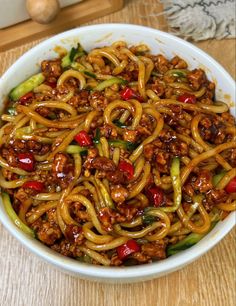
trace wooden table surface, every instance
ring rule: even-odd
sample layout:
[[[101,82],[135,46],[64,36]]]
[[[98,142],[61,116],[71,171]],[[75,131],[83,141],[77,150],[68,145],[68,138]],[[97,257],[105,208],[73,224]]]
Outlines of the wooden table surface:
[[[212,306],[235,306],[236,296],[235,284],[236,276],[236,252],[235,229],[228,234],[223,241],[205,255],[193,263],[179,271],[158,279],[141,283],[120,285],[96,283],[82,280],[62,273],[45,263],[41,261],[27,250],[0,225],[0,306],[46,306],[50,305],[61,306],[71,306],[75,305],[84,306],[152,306],[156,305],[169,306]],[[94,21],[89,24],[109,22],[118,22],[139,24],[165,30],[167,29],[163,19],[155,16],[161,10],[157,0],[130,0],[125,2],[125,7],[120,11]],[[219,41],[211,40],[194,44],[207,52],[222,64],[235,79],[235,40],[225,40]],[[0,54],[0,75],[22,54],[38,42],[37,41]]]

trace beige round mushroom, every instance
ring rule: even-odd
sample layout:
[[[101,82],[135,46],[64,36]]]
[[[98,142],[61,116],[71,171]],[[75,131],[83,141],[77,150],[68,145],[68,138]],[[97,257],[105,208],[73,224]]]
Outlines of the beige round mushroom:
[[[35,21],[42,24],[46,24],[51,22],[57,15],[60,10],[60,5],[58,0],[26,0],[26,6],[29,16]]]

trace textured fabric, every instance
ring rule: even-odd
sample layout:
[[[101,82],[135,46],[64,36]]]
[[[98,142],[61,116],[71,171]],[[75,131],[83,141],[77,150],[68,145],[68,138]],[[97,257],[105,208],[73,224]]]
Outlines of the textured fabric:
[[[225,38],[234,38],[236,29],[236,0],[172,0],[162,0],[164,7],[164,11],[167,17],[168,23],[171,28],[174,28],[174,34],[181,36],[186,39],[192,39],[197,41],[212,38],[220,39]]]

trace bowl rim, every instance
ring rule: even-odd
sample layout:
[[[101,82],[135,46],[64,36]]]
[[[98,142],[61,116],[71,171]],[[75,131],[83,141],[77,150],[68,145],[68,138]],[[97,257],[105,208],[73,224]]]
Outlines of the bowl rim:
[[[131,267],[107,267],[85,264],[63,256],[51,250],[35,239],[30,238],[17,228],[7,215],[3,208],[2,214],[0,206],[0,220],[10,233],[33,253],[45,260],[67,272],[71,272],[79,276],[91,279],[110,280],[116,280],[120,279],[127,280],[143,279],[148,278],[157,277],[177,270],[193,261],[208,251],[218,243],[235,225],[236,213],[232,212],[227,218],[224,223],[214,236],[205,243],[205,247],[202,247],[197,244],[182,252],[163,260],[149,264],[145,264]],[[229,74],[219,63],[206,53],[192,44],[182,39],[165,32],[144,26],[130,24],[116,23],[107,23],[103,24],[99,24],[84,26],[60,33],[38,44],[24,54],[12,64],[10,68],[4,73],[0,79],[0,83],[6,80],[16,70],[18,65],[32,55],[38,52],[38,48],[48,48],[56,41],[80,34],[81,32],[107,28],[107,30],[112,31],[118,29],[142,30],[161,37],[167,38],[175,42],[185,45],[190,51],[193,50],[195,54],[202,56],[219,70],[233,87],[235,87],[235,83],[233,79]]]

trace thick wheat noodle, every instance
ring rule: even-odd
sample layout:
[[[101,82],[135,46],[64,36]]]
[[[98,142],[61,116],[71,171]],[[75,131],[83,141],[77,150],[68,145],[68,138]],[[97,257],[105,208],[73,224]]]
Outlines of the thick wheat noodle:
[[[21,205],[19,209],[19,210],[18,214],[20,219],[25,223],[26,223],[26,214],[32,204],[33,200],[30,198],[29,198],[25,200]]]
[[[84,126],[84,130],[87,132],[89,132],[92,121],[99,115],[99,112],[95,110],[96,111],[93,111],[89,112],[85,119]]]
[[[117,75],[121,73],[122,73],[122,72],[126,67],[128,63],[128,61],[126,60],[122,60],[122,62],[118,65],[120,66],[116,66],[113,70],[112,73],[113,75]]]
[[[27,179],[19,179],[8,181],[5,180],[2,174],[2,172],[0,169],[0,187],[8,189],[12,189],[17,188],[21,186],[29,179],[25,178]]]
[[[90,191],[93,197],[93,199],[95,203],[95,207],[96,211],[99,211],[101,208],[100,201],[98,193],[96,189],[90,182],[84,181],[83,183],[87,190],[88,189]]]
[[[74,92],[75,91],[71,90],[70,91],[59,99],[59,101],[63,102],[67,102],[74,96]]]
[[[27,218],[27,223],[31,224],[41,217],[46,212],[51,209],[53,209],[57,207],[58,202],[56,201],[48,201],[48,202],[41,204],[36,207],[34,212],[29,216]]]
[[[105,137],[101,137],[100,141],[101,143],[103,153],[103,157],[104,155],[107,159],[108,158],[110,157],[109,150],[109,145],[107,139]]]
[[[130,50],[125,42],[119,41],[108,47],[97,48],[88,53],[79,54],[61,74],[55,78],[57,87],[49,86],[50,78],[42,71],[45,77],[45,82],[32,90],[33,97],[24,106],[24,98],[9,102],[12,109],[1,117],[7,122],[0,130],[0,187],[8,192],[14,208],[20,203],[17,213],[20,219],[34,231],[43,230],[45,235],[37,235],[46,244],[62,253],[66,250],[73,257],[78,256],[78,260],[85,261],[89,257],[92,263],[108,266],[125,264],[126,258],[120,259],[122,251],[137,243],[135,253],[128,255],[127,259],[138,261],[146,257],[148,261],[157,259],[150,252],[166,255],[174,242],[182,239],[191,233],[203,235],[207,233],[215,222],[236,210],[236,193],[221,193],[228,183],[236,177],[236,170],[233,160],[236,146],[236,129],[228,112],[229,108],[225,103],[217,101],[211,104],[205,104],[203,99],[215,91],[207,86],[208,79],[195,90],[189,78],[190,69],[168,69],[168,65],[161,67],[160,58],[151,55],[145,45],[133,46]],[[224,144],[215,145],[210,133],[209,143],[205,141],[205,132],[200,129],[199,123],[206,113],[210,121],[220,120],[223,127],[222,132],[226,135]],[[216,175],[221,174],[222,168],[228,170],[217,184],[205,192],[193,190],[194,182],[202,177],[202,172],[207,170],[212,173],[206,183],[213,183]],[[17,154],[29,152],[34,156],[34,167],[28,172],[22,169],[28,169]],[[211,193],[223,194],[221,199],[209,213],[206,209]],[[196,103],[184,103],[177,100],[181,94],[195,95]],[[82,131],[93,141],[87,146],[76,136]],[[44,108],[49,109],[55,114],[55,119],[50,119],[50,114],[41,115]],[[73,243],[68,241],[68,237],[77,235],[77,229],[81,238]],[[112,165],[113,176],[109,177],[108,170],[103,170]],[[61,236],[50,244],[54,237],[54,229]],[[96,92],[96,87],[102,83],[103,90]],[[68,153],[69,148],[82,153]],[[43,190],[39,191],[41,185],[36,183],[42,183]],[[99,167],[94,167],[96,160]],[[181,190],[179,176],[183,187]]]
[[[116,67],[120,66],[120,62],[117,57],[113,54],[112,53],[111,49],[107,48],[102,48],[104,49],[96,49],[89,53],[91,54],[88,55],[93,56],[101,56],[105,57],[111,61]]]
[[[163,183],[161,180],[160,175],[156,169],[154,169],[153,172],[153,176],[155,185],[158,187],[162,188],[164,190],[168,190],[172,188],[172,184],[170,183]]]
[[[86,83],[85,76],[84,78],[83,74],[78,71],[77,71],[70,69],[61,74],[61,75],[57,81],[57,86],[61,86],[68,78],[76,78],[80,83],[80,90],[81,90],[85,87]]]
[[[19,120],[17,124],[15,126],[11,132],[9,136],[9,139],[13,138],[17,130],[22,127],[29,121],[31,121],[29,120],[31,119],[26,116],[25,116],[20,120]]]
[[[203,151],[203,148],[202,147],[199,143],[195,141],[191,138],[188,136],[177,133],[178,134],[176,134],[179,139],[184,141],[188,144],[190,145],[196,150],[200,153],[204,152]]]
[[[200,146],[204,148],[205,151],[209,151],[211,148],[201,137],[200,133],[199,132],[198,125],[203,116],[201,114],[194,116],[191,124],[191,129],[192,135],[194,139]],[[227,170],[228,170],[232,169],[231,165],[221,156],[218,154],[216,154],[215,158],[218,163],[224,168]]]
[[[28,120],[31,118],[35,120],[37,122],[45,126],[55,128],[60,128],[58,129],[65,128],[72,129],[77,127],[81,122],[81,115],[77,116],[77,118],[73,117],[73,121],[53,121],[45,118],[40,115],[36,112],[32,110],[28,107],[21,105],[17,106],[17,108],[18,112],[22,112],[29,117]]]
[[[144,98],[146,98],[145,83],[145,64],[136,56],[129,50],[126,48],[122,48],[121,51],[121,53],[123,53],[127,55],[130,59],[137,63],[139,72],[138,73],[138,88],[140,95]]]
[[[34,110],[38,108],[38,107],[42,107],[55,108],[62,109],[66,111],[72,115],[72,116],[76,116],[77,114],[77,112],[75,108],[68,104],[64,102],[60,101],[54,101],[50,100],[48,101],[36,102],[32,103],[29,107],[33,109]]]
[[[151,142],[158,137],[158,136],[162,129],[164,125],[164,121],[162,117],[158,112],[151,108],[147,107],[144,112],[154,117],[156,121],[156,126],[152,134],[143,141],[133,152],[130,157],[129,156],[130,161],[135,162],[140,155],[142,154],[144,145],[145,145]]]
[[[117,166],[118,166],[120,157],[120,149],[119,148],[115,148],[113,152],[113,161],[116,165]]]
[[[138,179],[141,174],[143,170],[143,168],[145,164],[145,159],[143,157],[139,157],[136,161],[134,166],[135,166],[134,170],[134,174],[132,180],[131,178],[130,182],[136,181],[134,180]]]
[[[190,207],[190,208],[186,214],[186,216],[187,216],[185,220],[187,220],[188,217],[188,220],[193,216],[197,209],[199,205],[199,203],[195,203],[197,202],[193,203]],[[182,227],[183,227],[183,223],[182,225],[181,221],[178,221],[171,225],[171,226],[169,230],[168,234],[170,234],[170,235],[176,232]]]
[[[158,209],[152,209],[147,212],[147,215],[158,217],[159,219],[163,221],[163,223],[161,223],[161,229],[157,232],[151,235],[149,235],[145,236],[145,240],[146,239],[149,241],[156,241],[164,238],[168,234],[170,227],[170,220],[167,214],[164,212]]]
[[[67,147],[73,140],[76,135],[82,130],[84,125],[82,124],[81,123],[78,127],[66,134],[66,136],[62,141],[50,154],[47,159],[48,160],[50,161],[56,154],[57,153],[61,151],[61,152],[65,151]]]
[[[142,225],[143,221],[141,216],[139,217],[138,217],[135,219],[129,222],[124,222],[120,223],[120,225],[121,227],[132,228]]]
[[[201,162],[211,157],[216,155],[216,154],[228,149],[236,147],[236,143],[234,142],[230,142],[219,145],[215,148],[203,153],[192,159],[188,166],[185,167],[181,172],[181,177],[182,185],[185,183],[189,175],[196,166]]]
[[[123,108],[128,110],[133,116],[133,121],[131,127],[133,129],[135,129],[139,123],[142,113],[142,108],[141,104],[137,101],[135,100],[131,100],[126,102],[119,100],[115,100],[108,105],[104,111],[104,119],[105,123],[106,123],[113,126],[121,133],[123,133],[123,132],[122,128],[116,128],[118,127],[114,125],[111,119],[111,114],[115,108]],[[133,110],[133,106],[134,104],[134,108]]]
[[[122,245],[128,241],[128,237],[118,237],[109,242],[102,244],[96,244],[90,241],[86,241],[85,244],[88,248],[97,251],[104,251],[113,249],[121,245]]]
[[[144,167],[143,175],[138,183],[132,185],[131,190],[129,194],[128,199],[130,199],[136,196],[140,193],[141,193],[144,188],[146,185],[148,181],[150,172],[151,171],[151,167],[149,163],[147,161]]]
[[[47,163],[43,164],[39,164],[36,166],[36,170],[51,170],[52,168],[52,164],[50,163]]]
[[[231,211],[235,211],[236,209],[236,200],[232,201],[234,202],[228,203],[220,203],[216,205],[216,207],[224,211],[231,212]]]
[[[6,169],[10,171],[19,175],[21,175],[25,176],[30,174],[30,173],[15,167],[10,166],[0,155],[0,165],[1,167]]]
[[[88,222],[83,225],[83,230],[85,238],[92,242],[96,244],[102,244],[107,243],[113,240],[114,238],[113,236],[109,235],[98,235],[96,234],[91,230],[93,227],[94,226],[92,222]]]
[[[146,64],[145,75],[145,83],[147,83],[151,75],[152,71],[154,67],[154,64],[152,60],[144,56],[140,56],[139,59],[140,59]]]
[[[149,225],[142,229],[137,231],[130,231],[122,229],[120,225],[118,224],[114,225],[114,229],[117,234],[124,237],[135,238],[135,239],[144,237],[145,236],[149,233],[157,229],[157,228],[162,226],[162,224],[159,220],[158,222],[154,222],[150,225]]]
[[[100,223],[98,219],[94,208],[92,203],[87,198],[82,195],[78,195],[80,194],[76,195],[71,195],[67,197],[67,200],[72,201],[80,202],[82,204],[86,207],[87,211],[89,214],[94,225],[100,234],[106,234],[106,231],[103,230]]]
[[[196,112],[196,111],[209,114],[213,114],[212,113],[210,110],[202,108],[201,107],[197,105],[191,104],[180,102],[176,100],[172,99],[158,99],[160,100],[155,100],[153,104],[154,105],[157,107],[161,105],[177,105],[182,106],[183,109]]]
[[[35,120],[31,119],[30,120],[30,126],[33,131],[37,129],[37,124]],[[46,135],[45,134],[45,136],[46,136]]]
[[[110,260],[102,255],[86,247],[82,246],[78,246],[79,250],[83,252],[85,254],[99,263],[105,266],[109,266],[110,264]]]
[[[200,102],[197,102],[196,105],[200,107],[203,110],[209,111],[215,113],[222,113],[227,112],[229,108],[228,105],[222,102],[216,102],[212,105],[205,104]]]
[[[211,221],[208,214],[205,209],[201,203],[199,203],[198,208],[199,212],[202,217],[203,221],[203,225],[201,226],[197,226],[190,220],[189,219],[188,215],[186,215],[182,207],[182,205],[177,209],[177,213],[181,221],[184,225],[186,227],[195,233],[202,234],[206,233],[209,229],[211,224]]]

